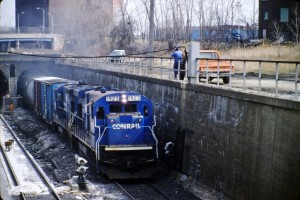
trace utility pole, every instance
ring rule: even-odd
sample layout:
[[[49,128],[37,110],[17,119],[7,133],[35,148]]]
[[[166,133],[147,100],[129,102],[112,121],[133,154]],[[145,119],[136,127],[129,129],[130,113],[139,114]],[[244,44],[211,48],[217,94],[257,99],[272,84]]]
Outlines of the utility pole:
[[[149,52],[152,52],[148,55],[153,56],[153,47],[154,31],[154,12],[155,4],[155,0],[151,0],[150,3],[150,14],[149,23],[150,21],[149,26]]]
[[[256,10],[255,5],[256,7],[255,1],[253,1],[253,12],[252,21],[251,28],[252,34],[251,34],[253,39],[255,39],[255,33],[254,35],[255,28]]]
[[[1,27],[1,20],[2,14],[0,14],[0,29]],[[1,9],[1,4],[3,0],[0,0],[0,11]]]

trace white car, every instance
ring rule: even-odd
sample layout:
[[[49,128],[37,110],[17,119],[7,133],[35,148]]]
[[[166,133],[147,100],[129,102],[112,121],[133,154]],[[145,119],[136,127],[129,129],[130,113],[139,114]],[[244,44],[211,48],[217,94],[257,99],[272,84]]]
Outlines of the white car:
[[[110,54],[109,56],[112,56],[109,58],[109,62],[124,62],[125,58],[123,57],[127,54],[125,54],[125,50],[113,50]]]

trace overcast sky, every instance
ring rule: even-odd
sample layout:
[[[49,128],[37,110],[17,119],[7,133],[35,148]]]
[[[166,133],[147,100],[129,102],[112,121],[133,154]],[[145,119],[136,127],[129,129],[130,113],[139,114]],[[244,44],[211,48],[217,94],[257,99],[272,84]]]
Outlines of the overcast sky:
[[[15,0],[3,0],[1,4],[0,18],[1,16],[0,25],[2,27],[6,27],[8,26],[15,27]],[[253,13],[253,2],[255,1],[256,5],[255,5],[257,9],[258,5],[258,1],[257,0],[240,0],[241,4],[241,9],[243,13],[247,16],[252,15]]]
[[[3,0],[1,4],[0,16],[1,18],[0,25],[5,27],[10,26],[14,27],[15,25],[15,0]]]

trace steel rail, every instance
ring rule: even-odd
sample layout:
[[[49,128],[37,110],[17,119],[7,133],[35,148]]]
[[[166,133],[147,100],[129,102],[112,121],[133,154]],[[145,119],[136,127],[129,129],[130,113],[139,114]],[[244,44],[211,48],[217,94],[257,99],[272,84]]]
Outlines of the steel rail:
[[[4,116],[0,115],[0,118],[7,127],[11,134],[14,138],[15,142],[17,142],[23,152],[27,157],[31,163],[34,168],[38,173],[42,179],[49,188],[50,189],[50,193],[52,193],[55,198],[56,199],[60,200],[61,199],[59,195],[56,191],[56,190],[46,175],[43,171],[38,165],[30,153],[26,150],[24,146],[20,141],[18,137],[16,135],[12,129],[3,117]]]
[[[149,183],[144,183],[146,184],[142,184],[147,186],[149,187],[153,190],[158,194],[163,197],[163,198],[167,200],[172,200],[168,197],[158,189]],[[113,181],[114,184],[118,186],[116,187],[119,187],[130,199],[135,200],[135,198],[123,187],[116,181]]]
[[[1,142],[0,149],[0,153],[4,159],[4,161],[7,166],[8,170],[11,175],[13,183],[15,186],[19,186],[20,184],[20,183],[14,171],[11,163],[8,158],[6,154],[3,146]],[[21,192],[20,194],[20,198],[24,200],[26,200],[26,198],[25,194]]]
[[[126,189],[121,186],[118,182],[114,181],[112,182],[119,187],[130,199],[135,200],[135,199],[130,193],[126,191]]]
[[[164,194],[158,189],[151,184],[149,183],[145,184],[147,185],[157,192],[159,194],[165,198],[165,199],[170,200],[172,200]]]

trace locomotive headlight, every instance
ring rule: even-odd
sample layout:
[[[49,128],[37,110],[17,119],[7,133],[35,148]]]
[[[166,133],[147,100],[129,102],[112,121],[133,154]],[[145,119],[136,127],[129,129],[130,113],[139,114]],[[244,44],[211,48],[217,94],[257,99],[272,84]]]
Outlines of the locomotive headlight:
[[[142,120],[140,117],[138,120],[139,124]]]
[[[127,104],[127,95],[123,94],[122,97],[122,98],[121,102],[125,104],[126,102]]]
[[[112,119],[111,118],[110,123],[113,123],[115,121]]]

